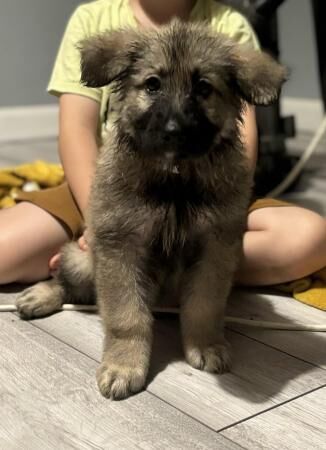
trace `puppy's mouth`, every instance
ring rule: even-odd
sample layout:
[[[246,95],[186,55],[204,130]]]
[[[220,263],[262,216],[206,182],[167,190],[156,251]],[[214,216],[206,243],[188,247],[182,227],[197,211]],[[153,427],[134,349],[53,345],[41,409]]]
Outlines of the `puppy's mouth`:
[[[212,147],[215,139],[218,133],[217,127],[212,126],[205,129],[193,127],[182,128],[174,133],[169,133],[162,129],[157,129],[157,127],[138,128],[135,137],[137,151],[147,157],[161,158],[167,161],[173,161],[198,158],[208,153]]]
[[[166,160],[166,161],[171,162],[180,160],[195,159],[207,154],[212,147],[215,135],[209,139],[199,136],[195,139],[186,139],[188,138],[178,140],[176,139],[165,139],[164,137],[156,136],[152,140],[149,135],[147,138],[143,136],[141,148],[145,155]]]

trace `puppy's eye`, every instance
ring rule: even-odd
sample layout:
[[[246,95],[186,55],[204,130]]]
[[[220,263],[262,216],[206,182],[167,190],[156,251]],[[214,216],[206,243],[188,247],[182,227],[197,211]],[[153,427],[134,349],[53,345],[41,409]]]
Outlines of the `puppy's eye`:
[[[161,86],[161,81],[159,77],[155,76],[151,76],[147,78],[145,82],[145,86],[146,90],[150,93],[154,93],[160,90]]]
[[[201,79],[195,84],[194,89],[195,94],[204,98],[208,98],[209,96],[213,91],[213,86],[205,79]]]

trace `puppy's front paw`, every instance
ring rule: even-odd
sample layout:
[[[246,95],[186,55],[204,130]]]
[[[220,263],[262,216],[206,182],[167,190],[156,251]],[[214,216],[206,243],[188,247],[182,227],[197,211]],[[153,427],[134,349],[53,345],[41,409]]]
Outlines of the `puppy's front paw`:
[[[17,310],[21,318],[26,320],[45,316],[55,311],[59,310],[62,305],[63,296],[62,295],[61,287],[52,280],[50,281],[42,282],[38,283],[32,287],[25,290],[17,297],[16,304]]]
[[[219,344],[215,344],[205,348],[201,348],[194,346],[189,346],[186,350],[186,359],[188,363],[192,366],[197,369],[206,371],[211,372],[221,373],[229,371],[231,364],[231,352],[230,345],[226,342]]]
[[[125,365],[120,365],[112,363],[103,362],[99,367],[96,374],[98,386],[101,393],[104,397],[114,400],[121,400],[139,391],[144,387],[146,379],[146,371],[140,367],[129,367]]]

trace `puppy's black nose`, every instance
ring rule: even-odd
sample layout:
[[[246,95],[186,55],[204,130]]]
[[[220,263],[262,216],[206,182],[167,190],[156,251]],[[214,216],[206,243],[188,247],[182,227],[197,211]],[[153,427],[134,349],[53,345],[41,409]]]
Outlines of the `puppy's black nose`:
[[[175,135],[179,133],[181,129],[180,123],[175,119],[169,119],[166,123],[164,128],[166,133],[170,134]]]

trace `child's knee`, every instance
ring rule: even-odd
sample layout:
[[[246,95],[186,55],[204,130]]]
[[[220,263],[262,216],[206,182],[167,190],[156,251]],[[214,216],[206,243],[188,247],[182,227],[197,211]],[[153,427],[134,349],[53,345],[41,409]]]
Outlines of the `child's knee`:
[[[19,253],[17,249],[19,243],[15,242],[11,242],[7,235],[3,233],[0,236],[0,284],[5,284],[10,283],[16,281],[17,274],[19,263]]]
[[[305,257],[312,262],[318,262],[319,265],[322,266],[326,264],[326,220],[322,217],[316,214],[312,214],[305,219],[305,223],[302,226],[302,231],[303,232],[299,233],[298,240],[301,236],[302,240],[301,246],[302,258],[302,264]]]
[[[3,232],[0,236],[0,284],[18,283],[33,282],[45,279],[49,276],[48,258],[33,251],[33,243],[29,242],[19,242],[14,233],[7,233]]]
[[[296,208],[300,211],[295,211],[295,217],[289,218],[284,223],[280,222],[275,234],[275,244],[277,241],[277,231],[278,231],[280,242],[280,259],[283,263],[280,264],[280,270],[286,271],[289,279],[299,278],[307,275],[323,267],[326,263],[326,220],[312,211]]]
[[[325,250],[326,240],[326,220],[315,212],[302,209],[300,214],[296,217],[292,219],[291,224],[289,220],[287,230],[289,238],[297,244],[298,248],[302,253],[302,256],[308,255],[312,252]]]

